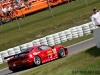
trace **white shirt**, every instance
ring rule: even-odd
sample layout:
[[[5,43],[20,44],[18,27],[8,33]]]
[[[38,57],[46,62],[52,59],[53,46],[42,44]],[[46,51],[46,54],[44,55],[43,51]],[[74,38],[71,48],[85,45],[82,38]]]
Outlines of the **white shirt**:
[[[7,11],[11,11],[12,9],[13,8],[9,7],[8,6]]]
[[[100,12],[96,12],[98,13],[92,15],[91,18],[93,24],[96,25],[100,25]]]
[[[7,12],[7,8],[2,8],[2,12],[6,13]]]
[[[21,0],[16,0],[16,2],[21,3]]]

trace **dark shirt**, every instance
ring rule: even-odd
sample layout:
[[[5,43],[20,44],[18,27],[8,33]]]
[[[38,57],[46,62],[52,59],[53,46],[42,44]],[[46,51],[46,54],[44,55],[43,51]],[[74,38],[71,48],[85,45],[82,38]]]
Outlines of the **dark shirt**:
[[[24,0],[26,2],[29,0]]]

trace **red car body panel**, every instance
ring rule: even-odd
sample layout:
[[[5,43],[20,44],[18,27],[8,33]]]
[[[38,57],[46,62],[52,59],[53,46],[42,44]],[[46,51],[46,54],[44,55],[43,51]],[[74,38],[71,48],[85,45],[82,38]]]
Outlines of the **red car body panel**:
[[[58,46],[50,47],[48,45],[49,49],[42,50],[38,50],[39,47],[44,46],[48,46],[46,45],[41,45],[39,46],[35,46],[31,47],[33,48],[30,52],[26,53],[23,53],[19,55],[10,56],[10,59],[6,62],[8,62],[9,69],[12,70],[14,68],[19,68],[19,65],[21,67],[22,66],[29,67],[33,65],[34,65],[34,57],[36,56],[40,57],[41,61],[41,63],[45,63],[56,59],[59,58],[58,51],[61,49],[59,48],[64,48],[66,52],[66,55],[68,55],[68,51],[66,47],[62,46]]]

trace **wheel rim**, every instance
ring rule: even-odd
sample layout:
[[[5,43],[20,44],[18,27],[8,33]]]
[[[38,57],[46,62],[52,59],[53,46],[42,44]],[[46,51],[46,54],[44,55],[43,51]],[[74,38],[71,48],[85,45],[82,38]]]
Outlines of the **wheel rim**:
[[[60,51],[60,56],[63,57],[65,56],[65,50],[61,48]]]
[[[35,63],[36,65],[40,65],[41,63],[41,61],[39,57],[35,57]]]

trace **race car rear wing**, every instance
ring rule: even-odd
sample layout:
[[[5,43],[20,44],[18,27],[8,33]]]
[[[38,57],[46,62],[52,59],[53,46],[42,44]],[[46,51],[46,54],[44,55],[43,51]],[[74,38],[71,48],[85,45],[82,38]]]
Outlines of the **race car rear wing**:
[[[21,53],[13,55],[6,57],[3,58],[6,59],[16,56],[20,54],[23,54]]]
[[[4,57],[4,59],[8,59],[8,58],[16,56],[24,53],[28,53],[30,51],[24,51],[26,52],[22,52],[18,54],[13,55],[6,57]]]
[[[11,57],[16,56],[14,55],[10,55],[12,56],[4,57],[5,60]]]

